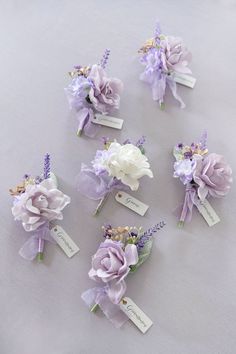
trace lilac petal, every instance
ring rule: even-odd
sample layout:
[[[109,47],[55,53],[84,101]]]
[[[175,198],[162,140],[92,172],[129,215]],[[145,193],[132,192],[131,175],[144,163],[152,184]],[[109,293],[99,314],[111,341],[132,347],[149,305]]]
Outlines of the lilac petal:
[[[121,300],[125,293],[127,286],[126,288],[126,284],[124,280],[119,281],[121,282],[112,281],[108,284],[109,288],[108,289],[107,294],[111,301],[112,302],[115,304],[119,304]]]
[[[136,246],[132,244],[128,244],[125,249],[125,254],[127,262],[127,264],[128,266],[137,264],[138,260],[138,255],[137,248]]]

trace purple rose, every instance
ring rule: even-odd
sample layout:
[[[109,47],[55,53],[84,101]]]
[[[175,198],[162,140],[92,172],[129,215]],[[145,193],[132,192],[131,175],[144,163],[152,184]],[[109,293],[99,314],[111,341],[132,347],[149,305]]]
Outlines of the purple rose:
[[[92,258],[92,267],[88,274],[90,278],[96,281],[101,281],[107,285],[107,294],[110,299],[112,303],[118,304],[121,300],[126,290],[126,285],[124,279],[128,274],[130,270],[130,265],[135,265],[138,261],[138,255],[136,246],[134,244],[130,244],[126,245],[125,249],[122,248],[123,245],[119,242],[114,241],[110,240],[106,240],[105,242],[101,244],[95,255]]]
[[[66,195],[56,188],[55,182],[50,178],[45,180],[44,180],[39,184],[28,184],[26,187],[25,192],[20,195],[16,200],[15,204],[12,208],[12,213],[16,220],[20,220],[23,226],[26,231],[34,231],[44,224],[53,220],[59,219],[59,220],[63,219],[62,211],[66,205],[70,203],[70,198]]]
[[[230,184],[232,183],[232,171],[229,165],[225,161],[223,156],[214,153],[210,153],[206,158],[197,160],[196,168],[193,174],[193,178],[195,182],[198,186],[198,195],[201,200],[204,200],[208,194],[214,197],[221,197],[226,195],[230,188]]]
[[[114,109],[118,109],[120,102],[120,94],[123,88],[123,84],[120,79],[115,78],[111,78],[107,77],[105,71],[101,66],[97,65],[93,65],[89,74],[88,78],[94,83],[89,92],[89,98],[95,109],[99,112],[105,114],[109,113]]]
[[[191,54],[187,49],[181,38],[170,36],[162,36],[161,34],[160,41],[160,45],[162,49],[161,55],[162,61],[164,67],[167,72],[172,71],[189,74],[191,71],[187,66],[189,62],[191,59]]]

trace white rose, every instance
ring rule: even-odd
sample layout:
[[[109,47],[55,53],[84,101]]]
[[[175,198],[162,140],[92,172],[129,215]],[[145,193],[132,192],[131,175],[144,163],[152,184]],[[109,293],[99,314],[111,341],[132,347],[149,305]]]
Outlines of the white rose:
[[[137,190],[139,186],[139,179],[145,175],[149,176],[151,178],[153,177],[153,173],[150,169],[150,165],[146,156],[142,154],[139,148],[133,144],[129,144],[121,145],[116,142],[112,142],[108,150],[108,159],[103,162],[104,168],[108,171],[109,175],[115,177],[119,180],[124,184],[129,186],[133,190]]]

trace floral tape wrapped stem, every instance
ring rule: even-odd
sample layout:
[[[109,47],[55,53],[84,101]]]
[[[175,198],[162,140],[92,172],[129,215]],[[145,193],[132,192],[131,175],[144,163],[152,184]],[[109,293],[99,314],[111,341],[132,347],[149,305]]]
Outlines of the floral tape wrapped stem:
[[[123,84],[120,79],[108,77],[105,71],[106,66],[110,52],[107,48],[99,64],[83,67],[79,65],[75,66],[73,71],[69,73],[72,78],[71,82],[65,90],[68,100],[70,108],[76,112],[78,123],[77,135],[81,136],[82,132],[89,137],[94,137],[98,128],[98,126],[92,123],[92,122],[97,112],[104,115],[112,113],[114,111],[119,109],[120,101],[120,95],[123,89]]]
[[[124,296],[127,288],[125,280],[128,274],[137,270],[146,260],[150,255],[153,243],[153,234],[164,227],[165,223],[161,222],[143,233],[142,228],[132,227],[120,227],[114,228],[110,225],[103,226],[105,241],[101,243],[97,251],[92,258],[92,267],[89,273],[89,277],[100,285],[94,288],[89,289],[82,294],[82,298],[90,309],[91,312],[95,312],[99,307],[108,319],[118,328],[122,326],[129,318],[120,309],[119,304]]]
[[[11,195],[14,197],[12,211],[15,220],[20,221],[24,229],[31,234],[29,238],[22,247],[19,252],[22,257],[28,260],[32,260],[37,258],[39,262],[43,260],[43,256],[45,241],[55,243],[50,233],[50,224],[55,220],[59,220],[63,219],[62,209],[70,203],[70,198],[59,190],[57,186],[56,178],[50,170],[50,155],[46,153],[44,161],[44,173],[40,176],[32,177],[28,174],[24,176],[23,182],[15,188],[10,190]]]
[[[79,192],[91,199],[100,200],[100,201],[93,215],[98,215],[109,195],[114,190],[126,190],[131,189],[133,192],[139,188],[139,179],[146,175],[151,178],[154,176],[150,169],[150,165],[147,158],[144,153],[144,144],[145,140],[143,136],[133,145],[128,138],[122,145],[115,141],[111,142],[108,138],[103,138],[104,142],[104,150],[98,150],[90,167],[82,163],[81,171],[79,175],[77,187]]]
[[[193,206],[197,204],[197,199],[203,201],[210,196],[213,197],[224,197],[229,191],[232,181],[232,171],[230,167],[226,162],[223,156],[213,153],[208,154],[207,143],[207,134],[205,131],[198,143],[193,143],[189,146],[182,143],[176,145],[173,153],[176,160],[174,164],[174,177],[180,179],[185,186],[185,196],[180,218],[179,222],[179,226],[183,226],[185,221],[190,221],[192,217],[192,212]]]

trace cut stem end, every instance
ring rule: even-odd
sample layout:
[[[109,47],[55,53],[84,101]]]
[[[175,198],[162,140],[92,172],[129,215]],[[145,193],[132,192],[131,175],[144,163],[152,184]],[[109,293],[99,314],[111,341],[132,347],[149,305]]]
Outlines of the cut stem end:
[[[183,228],[184,226],[184,221],[179,221],[178,224],[177,224],[179,228]]]
[[[81,137],[82,133],[82,131],[83,130],[79,129],[77,131],[77,136],[80,137]]]
[[[95,304],[91,307],[90,312],[94,313],[99,309],[99,305],[97,304]]]
[[[38,252],[36,258],[38,262],[42,262],[44,257],[43,254],[43,252]]]

